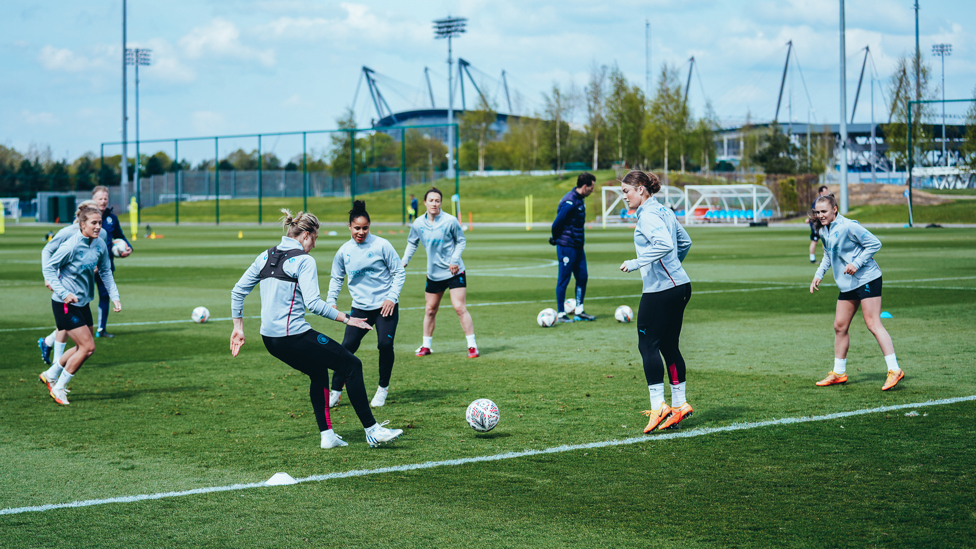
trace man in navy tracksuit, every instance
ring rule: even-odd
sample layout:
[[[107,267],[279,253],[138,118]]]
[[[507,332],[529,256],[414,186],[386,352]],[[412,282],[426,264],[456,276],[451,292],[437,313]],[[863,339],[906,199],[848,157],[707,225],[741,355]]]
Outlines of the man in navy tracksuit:
[[[592,174],[585,172],[578,176],[576,188],[567,193],[561,200],[557,210],[557,214],[551,228],[552,236],[548,242],[557,247],[557,256],[559,263],[559,271],[557,285],[557,320],[561,322],[570,322],[582,320],[595,320],[595,316],[583,313],[583,301],[588,277],[584,247],[584,230],[586,219],[586,211],[584,199],[594,191],[595,178]],[[577,305],[575,311],[564,311],[564,302],[571,275],[576,279],[576,299]]]
[[[114,274],[114,255],[112,251],[112,242],[116,239],[121,239],[127,243],[127,250],[119,257],[127,257],[132,251],[131,245],[125,236],[119,221],[112,208],[108,207],[109,196],[107,186],[98,186],[93,189],[92,197],[102,212],[102,230],[99,234],[100,238],[104,238],[109,251],[111,269]],[[107,321],[111,301],[108,291],[103,284],[100,277],[96,277],[99,295],[99,307],[98,324],[95,337],[103,337],[110,338],[114,336],[106,331]]]

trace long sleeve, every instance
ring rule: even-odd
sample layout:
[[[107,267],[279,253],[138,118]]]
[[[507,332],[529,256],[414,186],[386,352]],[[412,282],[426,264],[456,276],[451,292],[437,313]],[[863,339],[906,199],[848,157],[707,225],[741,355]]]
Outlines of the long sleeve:
[[[61,267],[67,263],[74,249],[70,246],[60,246],[50,256],[46,262],[42,265],[42,271],[44,278],[51,286],[56,296],[63,302],[70,293],[63,285],[60,279],[59,272]]]
[[[692,241],[686,230],[679,224],[676,225],[677,239],[677,253],[679,261],[683,262],[692,245]]]
[[[313,313],[331,320],[337,320],[339,312],[336,308],[322,300],[320,294],[316,264],[315,259],[308,255],[307,258],[299,264],[297,272],[298,284],[301,290],[306,309]]]
[[[815,274],[815,278],[822,280],[827,272],[831,265],[830,255],[825,251],[821,262]]]
[[[393,301],[394,303],[398,303],[398,299],[406,278],[406,273],[398,255],[392,245],[386,245],[385,262],[393,276],[392,284],[388,293],[386,299]]]
[[[648,241],[648,245],[642,248],[636,258],[626,262],[629,271],[634,271],[666,256],[674,247],[672,239],[663,220],[656,215],[644,214],[638,222],[638,231]]]
[[[120,295],[117,288],[111,268],[111,261],[109,256],[110,252],[105,248],[99,256],[98,275],[100,277],[112,300],[120,300]],[[103,242],[99,241],[99,246],[104,246]]]
[[[875,254],[881,249],[882,245],[879,239],[869,231],[859,224],[853,222],[849,224],[849,230],[848,234],[850,239],[861,247],[862,251],[853,259],[853,263],[858,270],[872,259]]]
[[[408,236],[407,245],[402,260],[402,264],[408,264],[419,247],[420,239],[420,235],[414,226],[411,226]]]
[[[259,275],[264,263],[263,261],[260,267],[258,264],[262,257],[266,260],[266,253],[256,259],[246,271],[235,285],[231,293],[231,307],[232,318],[242,318],[244,301],[247,296],[260,281]]]
[[[573,203],[569,200],[562,200],[557,209],[557,215],[551,226],[551,234],[552,238],[557,238],[561,235],[566,218],[573,208]]]
[[[455,218],[452,223],[453,236],[455,243],[455,248],[450,260],[450,264],[455,265],[461,265],[461,256],[466,246],[466,239],[460,224]]]
[[[328,295],[326,301],[330,305],[335,306],[343,285],[345,277],[345,273],[344,262],[342,256],[342,248],[340,247],[334,258],[330,274],[330,279]]]

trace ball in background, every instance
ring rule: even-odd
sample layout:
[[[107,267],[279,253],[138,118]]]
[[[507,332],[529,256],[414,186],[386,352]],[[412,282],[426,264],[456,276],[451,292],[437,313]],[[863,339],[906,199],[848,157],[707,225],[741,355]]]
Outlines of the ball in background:
[[[205,307],[200,306],[195,308],[192,312],[191,317],[192,320],[197,323],[205,323],[210,319],[210,314],[209,310]]]
[[[469,405],[466,411],[466,419],[468,423],[475,431],[482,432],[487,432],[491,430],[498,424],[500,417],[499,409],[495,403],[491,400],[482,398],[474,401]]]
[[[614,314],[615,319],[619,322],[625,323],[629,323],[633,317],[633,311],[629,306],[623,305],[617,308]]]
[[[128,248],[128,244],[122,239],[116,239],[112,241],[111,252],[114,257],[121,257],[121,254],[125,252]]]
[[[537,322],[539,326],[546,328],[553,326],[555,324],[557,316],[557,312],[551,308],[547,308],[538,313],[537,318]]]
[[[569,298],[564,301],[564,311],[568,314],[575,314],[577,306],[577,301],[573,298]]]

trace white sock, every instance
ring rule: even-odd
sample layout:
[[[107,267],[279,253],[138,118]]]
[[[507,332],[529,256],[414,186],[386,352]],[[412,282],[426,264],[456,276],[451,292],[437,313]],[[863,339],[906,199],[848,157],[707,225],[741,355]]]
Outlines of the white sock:
[[[73,377],[73,375],[69,373],[64,369],[60,374],[58,378],[56,383],[55,388],[61,390],[65,389],[67,385]]]
[[[833,370],[834,374],[842,375],[846,373],[846,359],[835,358]]]
[[[423,336],[423,342],[422,346],[427,348],[430,349],[432,348],[432,336],[428,337],[429,336]]]
[[[473,334],[471,335],[467,335],[466,337],[467,343],[469,348],[477,348],[477,345],[475,339],[475,335]]]
[[[671,385],[672,407],[677,408],[685,404],[686,403],[685,388],[686,382],[682,382],[676,385]]]
[[[55,336],[58,330],[56,328],[55,331],[45,337],[45,344],[48,346],[53,346],[55,342]]]
[[[55,361],[49,369],[44,373],[45,377],[49,380],[57,380],[63,370],[63,368],[60,364]]]
[[[53,346],[54,350],[52,364],[58,364],[64,352],[66,346],[66,342],[55,342]]]
[[[664,394],[664,386],[662,382],[661,384],[649,385],[648,387],[650,395],[650,401],[652,410],[658,410],[665,403]]]
[[[579,301],[575,310],[575,314],[580,314],[584,312],[582,300],[580,303]]]
[[[893,353],[884,357],[889,371],[897,371],[900,369],[896,358],[896,355]]]
[[[372,425],[372,426],[365,428],[366,433],[369,434],[379,426],[379,423],[377,422]]]
[[[326,429],[328,430],[321,431],[321,437],[322,441],[326,441],[327,437],[331,437],[334,433],[333,429]]]
[[[816,255],[814,254],[810,254],[810,261],[812,262],[816,260]]]

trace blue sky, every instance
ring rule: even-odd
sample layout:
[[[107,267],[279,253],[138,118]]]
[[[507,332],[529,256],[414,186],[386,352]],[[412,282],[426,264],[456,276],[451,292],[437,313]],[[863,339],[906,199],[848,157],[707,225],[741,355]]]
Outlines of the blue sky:
[[[698,114],[708,97],[720,118],[733,124],[749,114],[757,121],[773,117],[787,42],[792,39],[810,100],[797,72],[791,72],[792,92],[784,101],[779,120],[785,123],[791,96],[794,121],[838,122],[839,117],[839,9],[837,0],[560,1],[505,0],[336,2],[304,0],[128,0],[128,46],[152,48],[154,65],[140,69],[140,130],[142,139],[245,133],[329,129],[351,104],[363,64],[386,77],[382,88],[394,110],[424,107],[423,68],[429,65],[439,106],[446,104],[446,43],[432,37],[431,20],[451,14],[470,18],[468,32],[454,42],[454,53],[497,80],[504,69],[525,113],[541,109],[541,94],[554,85],[584,87],[592,64],[617,64],[635,84],[645,83],[645,19],[651,20],[651,58],[654,81],[664,61],[678,67],[684,80],[691,55],[696,58],[700,75],[693,78],[689,101]],[[0,12],[0,143],[25,151],[30,145],[51,147],[55,157],[74,158],[87,151],[98,153],[99,143],[121,139],[121,1],[4,0]],[[898,57],[914,49],[914,17],[912,0],[847,0],[848,114],[851,108],[864,47],[869,45],[884,87]],[[930,55],[932,43],[950,43],[954,47],[945,64],[947,98],[971,98],[976,87],[976,3],[971,0],[921,0],[920,37],[923,58],[932,65],[935,84],[940,78],[939,60]],[[376,116],[362,86],[355,109],[360,126]],[[865,88],[857,119],[866,122],[870,116]],[[135,130],[130,68],[130,140]],[[885,116],[880,93],[876,92],[876,118]],[[495,96],[504,111],[504,95]]]

